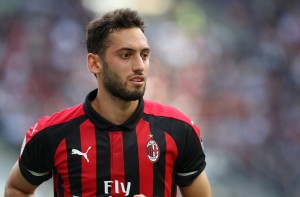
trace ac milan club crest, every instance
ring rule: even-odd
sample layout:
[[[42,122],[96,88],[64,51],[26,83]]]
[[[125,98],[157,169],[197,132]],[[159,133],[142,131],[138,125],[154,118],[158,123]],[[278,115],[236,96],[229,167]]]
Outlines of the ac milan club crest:
[[[147,144],[146,151],[147,155],[149,160],[154,163],[158,161],[160,154],[160,149],[156,141],[152,139],[150,139]]]

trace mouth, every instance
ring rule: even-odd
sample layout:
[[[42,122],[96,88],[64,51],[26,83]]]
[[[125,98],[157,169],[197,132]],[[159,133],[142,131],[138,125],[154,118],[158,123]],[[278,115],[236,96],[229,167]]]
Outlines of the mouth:
[[[128,80],[134,84],[139,85],[140,85],[144,84],[145,80],[145,77],[142,75],[137,75],[139,76],[136,75],[132,77]]]

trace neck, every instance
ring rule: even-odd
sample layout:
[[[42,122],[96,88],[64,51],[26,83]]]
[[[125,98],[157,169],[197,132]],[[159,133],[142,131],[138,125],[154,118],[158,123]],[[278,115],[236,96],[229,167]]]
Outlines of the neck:
[[[116,125],[120,125],[130,118],[132,115],[136,110],[139,102],[138,100],[134,101],[125,101],[115,97],[104,95],[100,95],[99,91],[95,99],[91,102],[92,106],[97,113],[98,113],[104,118],[112,123]]]

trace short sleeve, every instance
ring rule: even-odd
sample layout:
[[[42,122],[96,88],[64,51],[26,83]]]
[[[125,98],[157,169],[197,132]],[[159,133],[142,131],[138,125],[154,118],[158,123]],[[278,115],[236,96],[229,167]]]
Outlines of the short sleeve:
[[[52,171],[50,155],[51,155],[50,147],[48,142],[47,137],[43,131],[38,131],[37,124],[26,132],[26,136],[25,136],[21,150],[21,153],[19,157],[19,167],[22,174],[28,182],[34,185],[38,185],[52,177]]]
[[[200,132],[197,126],[188,126],[186,130],[185,137],[185,142],[183,154],[183,158],[181,162],[178,170],[176,175],[176,179],[178,186],[183,187],[190,185],[195,178],[203,171],[206,165],[205,156],[200,135]]]

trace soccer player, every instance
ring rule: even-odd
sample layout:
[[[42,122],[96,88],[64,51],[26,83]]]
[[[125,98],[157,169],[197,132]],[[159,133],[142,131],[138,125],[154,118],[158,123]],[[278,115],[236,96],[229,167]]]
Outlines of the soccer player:
[[[87,48],[87,65],[90,72],[97,78],[97,88],[89,93],[83,103],[63,110],[52,115],[41,118],[27,131],[18,161],[13,167],[5,188],[5,197],[13,197],[32,196],[36,188],[43,182],[53,177],[55,197],[73,197],[77,196],[92,197],[126,196],[143,197],[175,197],[178,185],[184,197],[211,197],[210,185],[205,170],[205,155],[201,146],[199,129],[189,118],[175,108],[143,99],[149,68],[149,61],[150,49],[144,33],[145,24],[140,15],[135,11],[128,9],[118,9],[88,23],[86,40]]]

